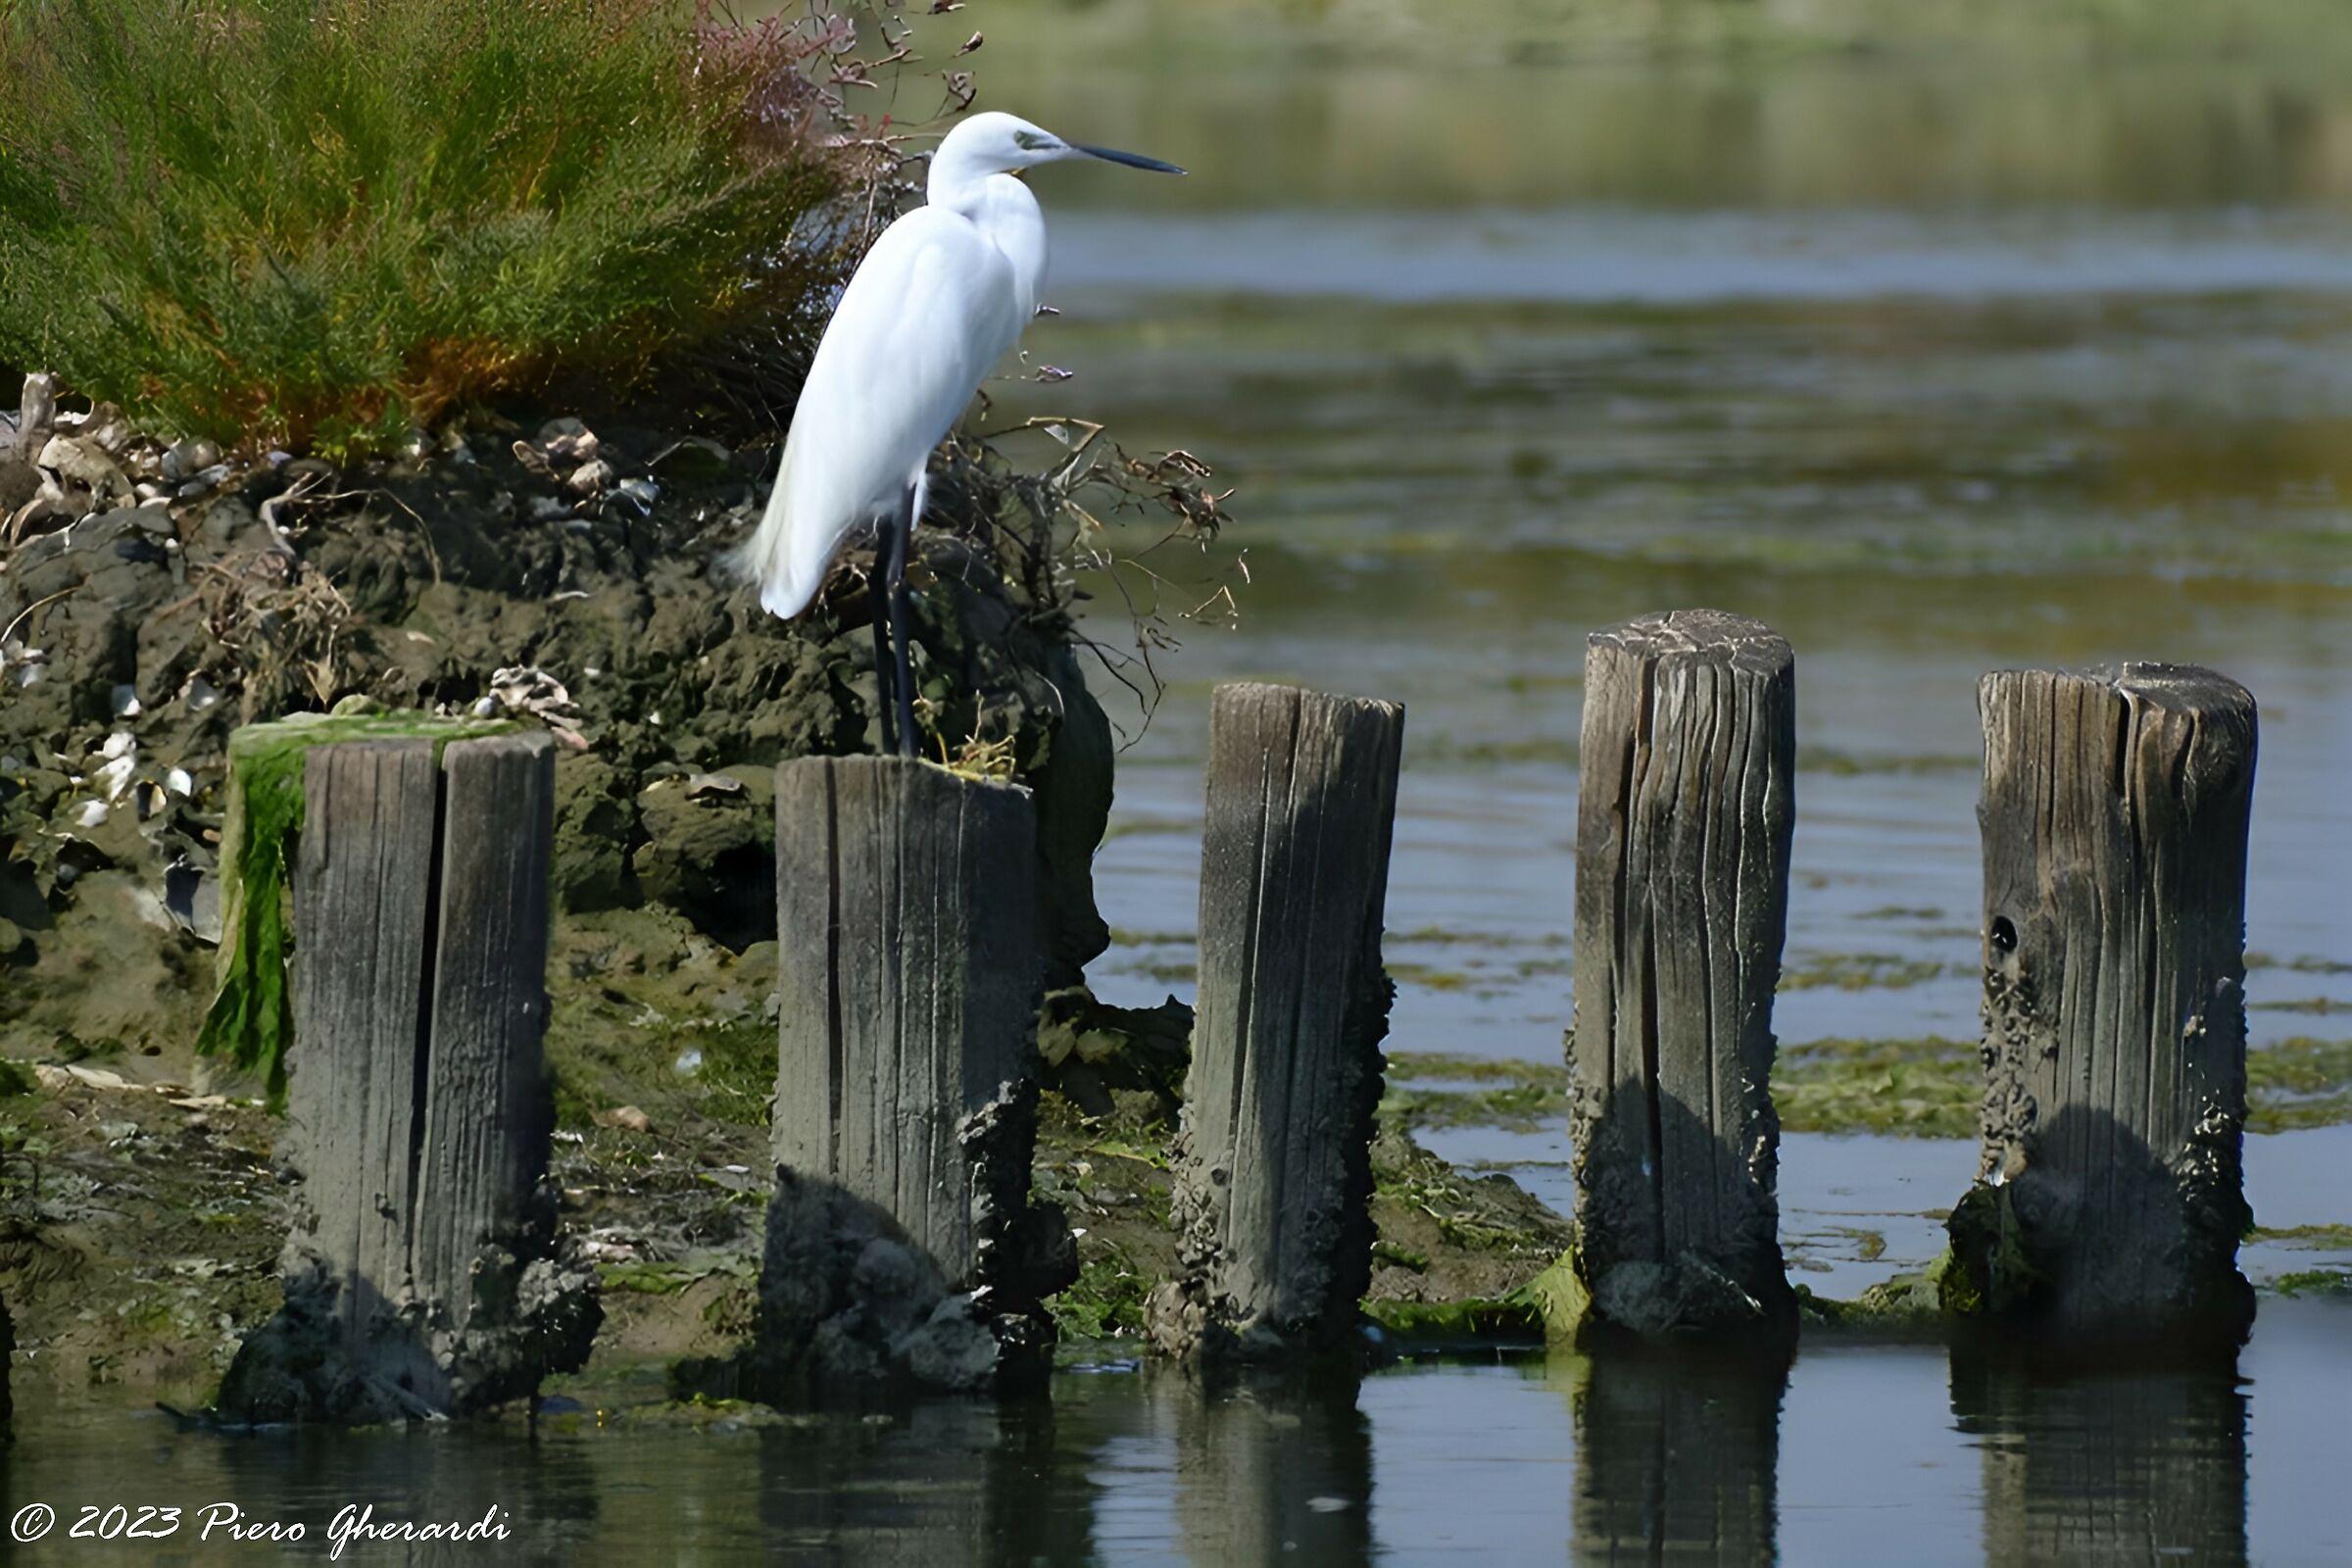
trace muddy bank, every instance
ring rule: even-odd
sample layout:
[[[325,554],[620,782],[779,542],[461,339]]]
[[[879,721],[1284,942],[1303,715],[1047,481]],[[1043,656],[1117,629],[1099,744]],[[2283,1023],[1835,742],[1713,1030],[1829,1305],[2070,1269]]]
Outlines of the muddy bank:
[[[558,937],[549,1052],[560,1093],[552,1169],[565,1228],[600,1278],[606,1317],[581,1388],[662,1386],[681,1362],[734,1358],[753,1333],[769,1199],[764,1103],[772,1079],[773,1022],[764,1014],[763,953],[732,954],[666,910],[624,910],[581,917]],[[254,1103],[133,1082],[101,1066],[42,1067],[24,1091],[0,1097],[0,1290],[17,1317],[19,1397],[207,1404],[248,1332],[279,1308],[279,1250],[297,1214],[273,1164],[285,1124]],[[1176,1265],[1176,1238],[1169,1219],[1166,1104],[1154,1091],[1117,1089],[1100,1117],[1054,1090],[1042,1096],[1033,1196],[1063,1207],[1076,1242],[1080,1277],[1049,1301],[1067,1359],[1140,1354],[1143,1299]],[[1501,1176],[1472,1177],[1424,1152],[1392,1124],[1375,1146],[1373,1302],[1441,1303],[1504,1297],[1555,1261],[1570,1239],[1566,1223]]]
[[[658,904],[734,952],[774,937],[768,772],[782,758],[871,749],[875,691],[867,603],[854,553],[826,609],[787,627],[715,565],[754,519],[771,456],[612,424],[592,432],[575,420],[475,430],[401,462],[340,471],[315,460],[163,448],[102,409],[83,421],[62,414],[32,460],[7,455],[9,495],[27,494],[0,523],[0,1053],[29,1058],[162,1054],[175,1075],[202,1006],[219,921],[218,870],[227,734],[239,724],[341,706],[510,714],[551,727],[560,737],[557,894],[567,913]],[[1041,911],[1055,980],[1067,984],[1106,941],[1087,871],[1110,801],[1110,730],[1085,686],[1065,615],[1000,572],[1001,542],[978,528],[925,533],[916,569],[916,671],[933,755],[1030,783],[1041,811]]]

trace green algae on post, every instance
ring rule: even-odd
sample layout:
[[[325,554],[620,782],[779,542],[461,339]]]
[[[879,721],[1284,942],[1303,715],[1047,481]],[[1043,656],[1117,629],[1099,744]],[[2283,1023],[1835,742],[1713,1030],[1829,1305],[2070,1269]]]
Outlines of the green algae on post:
[[[270,1108],[282,1111],[286,1090],[286,1054],[292,1038],[291,997],[286,976],[291,945],[287,928],[288,840],[301,829],[304,811],[303,761],[310,748],[323,744],[416,737],[433,741],[436,762],[449,741],[503,734],[520,727],[513,721],[457,719],[416,711],[299,714],[234,731],[228,745],[229,788],[220,858],[222,932],[217,964],[216,993],[194,1050],[200,1054],[226,1056],[240,1068],[264,1075]]]
[[[1546,1339],[1554,1344],[1572,1344],[1591,1312],[1592,1297],[1583,1275],[1578,1249],[1572,1245],[1552,1265],[1511,1294],[1508,1300],[1535,1310],[1544,1327]]]

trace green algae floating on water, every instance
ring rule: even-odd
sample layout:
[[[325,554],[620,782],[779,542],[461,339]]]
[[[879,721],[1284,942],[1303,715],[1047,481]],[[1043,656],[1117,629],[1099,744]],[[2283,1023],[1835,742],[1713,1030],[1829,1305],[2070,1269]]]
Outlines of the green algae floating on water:
[[[219,863],[222,915],[214,999],[195,1046],[198,1054],[227,1056],[238,1068],[264,1075],[270,1110],[283,1110],[287,1079],[286,1054],[293,1033],[287,964],[291,944],[287,925],[288,839],[302,828],[304,810],[304,759],[315,745],[419,737],[432,741],[436,764],[449,742],[513,732],[521,726],[513,721],[448,718],[420,712],[340,712],[297,715],[232,732],[228,746],[229,786]]]
[[[1970,1139],[1978,1137],[1984,1079],[1975,1041],[1930,1035],[1916,1038],[1827,1038],[1781,1044],[1770,1085],[1784,1133],[1871,1133],[1912,1138]],[[1567,1070],[1555,1063],[1391,1052],[1383,1112],[1412,1127],[1487,1126],[1528,1132],[1565,1120],[1572,1095]],[[2249,1049],[2247,1132],[2267,1134],[2352,1123],[2352,1041],[2300,1036]]]

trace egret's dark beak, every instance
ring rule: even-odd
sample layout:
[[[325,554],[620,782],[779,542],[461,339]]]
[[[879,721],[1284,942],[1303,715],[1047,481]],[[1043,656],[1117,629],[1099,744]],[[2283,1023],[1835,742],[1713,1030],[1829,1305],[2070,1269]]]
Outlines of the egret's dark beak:
[[[1072,149],[1098,159],[1142,170],[1183,175],[1187,171],[1177,166],[1135,153],[1072,143]]]

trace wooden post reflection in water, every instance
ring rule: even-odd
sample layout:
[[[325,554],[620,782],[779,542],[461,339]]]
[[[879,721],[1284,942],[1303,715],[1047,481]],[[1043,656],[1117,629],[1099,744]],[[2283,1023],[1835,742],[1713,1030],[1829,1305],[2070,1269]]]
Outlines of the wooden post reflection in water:
[[[1611,1344],[1600,1356],[1555,1353],[1547,1374],[1571,1397],[1576,1441],[1572,1560],[1579,1564],[1656,1562],[1740,1564],[1770,1563],[1777,1555],[1777,1476],[1781,1407],[1788,1381],[1788,1361],[1780,1356],[1734,1353],[1685,1343],[1670,1351]]]
[[[1056,1423],[1049,1404],[929,1400],[909,1404],[882,1422],[843,1415],[815,1425],[765,1433],[759,1460],[760,1526],[768,1560],[898,1568],[974,1568],[995,1564],[1086,1562],[1098,1556],[1092,1533],[1093,1487],[1082,1461],[1056,1449]]]
[[[1989,1564],[2138,1564],[2170,1559],[2212,1566],[2246,1563],[2247,1454],[2245,1397],[2232,1359],[2162,1370],[2054,1369],[2015,1355],[1955,1348],[1950,1397],[1958,1426],[1983,1440],[1984,1559]]]
[[[1184,1398],[1176,1403],[1178,1531],[1182,1554],[1196,1564],[1245,1564],[1288,1561],[1308,1564],[1364,1562],[1370,1560],[1371,1444],[1369,1426],[1357,1407],[1355,1382],[1342,1378],[1297,1387],[1248,1387]]]

